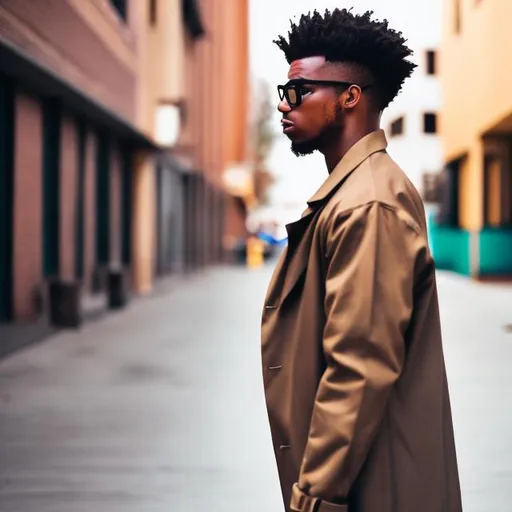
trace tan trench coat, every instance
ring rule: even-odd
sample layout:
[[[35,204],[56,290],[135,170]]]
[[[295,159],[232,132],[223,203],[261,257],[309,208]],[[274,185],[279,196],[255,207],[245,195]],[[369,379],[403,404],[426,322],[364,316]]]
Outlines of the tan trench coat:
[[[278,263],[264,305],[262,332],[263,373],[268,412],[284,502],[287,511],[321,512],[458,512],[462,509],[449,398],[442,345],[434,265],[428,246],[424,208],[418,193],[386,152],[386,137],[381,130],[368,135],[351,148],[311,200],[300,221],[288,225],[289,245]]]

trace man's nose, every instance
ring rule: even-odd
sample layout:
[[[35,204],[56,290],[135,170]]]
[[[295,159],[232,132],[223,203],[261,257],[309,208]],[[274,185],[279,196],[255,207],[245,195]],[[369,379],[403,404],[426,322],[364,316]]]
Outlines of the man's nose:
[[[280,113],[285,113],[291,111],[291,108],[286,99],[287,98],[283,98],[279,103],[277,108]]]

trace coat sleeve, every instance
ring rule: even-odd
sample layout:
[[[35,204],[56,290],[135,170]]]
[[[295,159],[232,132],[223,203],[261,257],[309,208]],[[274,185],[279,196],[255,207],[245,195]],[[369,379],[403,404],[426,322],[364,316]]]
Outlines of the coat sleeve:
[[[294,485],[294,491],[328,503],[343,503],[347,496],[364,462],[383,417],[391,389],[401,372],[405,355],[404,336],[412,314],[415,265],[418,253],[425,244],[424,239],[403,214],[383,204],[373,203],[354,210],[349,214],[334,216],[327,236],[325,310],[326,322],[323,334],[323,345],[326,367],[320,381],[312,414],[308,439],[301,465],[298,483]]]

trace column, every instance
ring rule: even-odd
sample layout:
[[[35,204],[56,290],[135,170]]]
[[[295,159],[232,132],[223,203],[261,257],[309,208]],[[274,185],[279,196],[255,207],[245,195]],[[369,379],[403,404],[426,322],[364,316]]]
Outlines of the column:
[[[14,199],[13,203],[14,213],[13,270],[14,319],[27,319],[33,317],[36,312],[34,306],[34,293],[37,287],[42,286],[43,277],[42,250],[43,241],[42,236],[42,202],[43,194],[42,171],[43,141],[42,110],[40,103],[34,98],[21,94],[17,94],[15,102],[14,167]]]
[[[132,239],[133,245],[133,288],[136,293],[146,294],[152,290],[154,270],[156,233],[155,210],[154,206],[156,199],[154,168],[154,160],[148,152],[139,149],[134,158],[133,181],[133,198],[134,202]]]

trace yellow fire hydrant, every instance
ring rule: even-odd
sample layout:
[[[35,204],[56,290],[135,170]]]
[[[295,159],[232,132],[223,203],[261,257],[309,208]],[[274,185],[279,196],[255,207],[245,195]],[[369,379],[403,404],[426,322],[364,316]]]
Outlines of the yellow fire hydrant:
[[[264,259],[263,255],[264,251],[264,242],[258,238],[254,236],[250,236],[247,240],[246,245],[246,257],[247,267],[251,269],[255,269],[260,268],[263,266]]]

